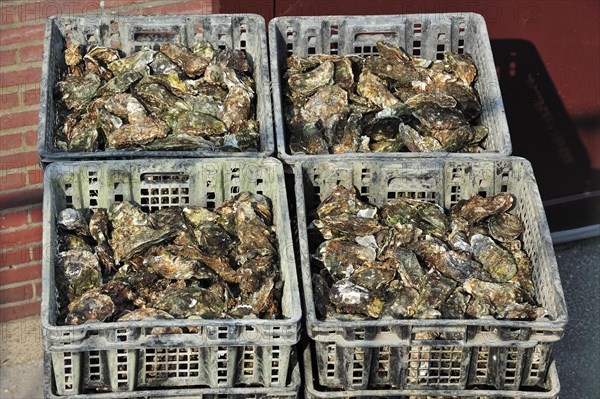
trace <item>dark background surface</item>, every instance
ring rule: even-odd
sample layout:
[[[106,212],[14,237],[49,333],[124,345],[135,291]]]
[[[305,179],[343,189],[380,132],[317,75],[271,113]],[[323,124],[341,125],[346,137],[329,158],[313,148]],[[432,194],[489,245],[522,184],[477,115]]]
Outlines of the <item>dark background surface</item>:
[[[307,0],[221,0],[221,12],[230,13],[250,12],[263,15],[267,22],[274,16],[315,15],[360,15],[457,12],[476,12],[485,17],[490,37],[511,135],[514,155],[523,156],[532,162],[552,232],[569,230],[600,223],[600,1],[479,1]],[[597,301],[600,296],[600,238],[555,247],[570,319],[563,339],[555,345],[554,354],[558,365],[562,399],[577,399],[600,398],[600,308]]]
[[[552,232],[568,230],[600,223],[600,1],[475,1],[427,0],[421,1],[365,0],[221,0],[220,12],[231,13],[249,12],[263,15],[267,22],[274,16],[315,15],[346,15],[463,12],[474,12],[483,15],[487,24],[497,68],[513,145],[513,154],[524,157],[532,162]]]

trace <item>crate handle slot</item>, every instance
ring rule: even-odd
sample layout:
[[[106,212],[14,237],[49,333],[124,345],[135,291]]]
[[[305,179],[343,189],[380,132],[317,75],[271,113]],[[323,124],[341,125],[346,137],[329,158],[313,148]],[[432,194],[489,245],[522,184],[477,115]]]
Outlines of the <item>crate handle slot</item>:
[[[356,33],[354,37],[355,41],[363,40],[367,40],[370,42],[375,42],[387,40],[395,38],[398,34],[397,32],[389,31],[385,31],[381,32],[364,32]]]
[[[183,183],[189,181],[189,175],[185,173],[147,173],[141,174],[140,179],[142,182],[152,184],[177,183]]]
[[[139,42],[147,43],[148,42],[174,42],[176,37],[178,36],[178,32],[172,31],[139,31],[134,33],[134,41]]]

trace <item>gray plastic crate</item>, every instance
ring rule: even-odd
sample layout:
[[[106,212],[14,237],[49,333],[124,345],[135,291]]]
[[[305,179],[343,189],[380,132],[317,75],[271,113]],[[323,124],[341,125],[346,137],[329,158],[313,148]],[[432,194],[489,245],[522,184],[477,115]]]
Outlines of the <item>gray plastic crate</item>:
[[[199,385],[215,387],[249,384],[264,386],[285,386],[293,346],[299,339],[301,310],[282,166],[276,159],[238,159],[104,161],[52,164],[45,170],[42,293],[42,325],[44,350],[51,352],[59,392],[63,395],[67,380],[71,385],[70,393],[80,393],[91,383],[108,384],[112,390],[133,390],[142,387],[185,386]],[[265,194],[272,201],[282,280],[284,284],[281,306],[284,318],[277,320],[249,319],[205,320],[162,320],[102,323],[89,323],[77,326],[56,326],[57,307],[54,264],[57,248],[56,216],[67,207],[108,207],[115,201],[132,200],[151,210],[169,206],[198,205],[213,208],[243,191]],[[151,329],[160,326],[197,326],[198,333],[153,335]]]
[[[178,15],[163,15],[129,16],[108,14],[103,16],[95,15],[76,15],[54,16],[47,19],[46,24],[40,88],[40,105],[38,139],[38,152],[43,163],[65,160],[122,159],[156,157],[187,158],[210,157],[262,157],[271,155],[274,151],[273,127],[265,23],[262,16],[252,14]],[[248,57],[256,84],[257,103],[256,112],[260,127],[260,148],[258,152],[229,152],[198,150],[194,151],[142,151],[112,150],[93,152],[66,152],[54,147],[56,111],[56,104],[53,93],[55,85],[66,72],[66,65],[64,61],[64,50],[72,41],[87,45],[94,44],[120,48],[127,56],[147,45],[155,49],[165,42],[175,42],[189,45],[201,38],[208,40],[216,47],[226,47],[244,50]]]
[[[439,389],[463,389],[467,387],[484,385],[502,389],[515,389],[543,384],[550,364],[552,345],[561,338],[567,321],[567,311],[549,231],[539,193],[530,163],[521,158],[511,157],[507,159],[449,157],[440,159],[427,158],[421,159],[331,161],[304,161],[294,166],[301,269],[308,335],[316,344],[319,381],[322,386],[350,389],[398,388]],[[507,191],[515,194],[518,200],[514,211],[524,222],[523,247],[534,263],[533,278],[537,300],[547,309],[549,316],[536,321],[522,321],[487,319],[387,319],[358,321],[318,320],[315,313],[310,268],[310,257],[307,239],[307,216],[329,193],[336,184],[355,185],[365,200],[380,206],[387,200],[400,197],[417,198],[432,201],[446,208],[475,194],[490,195]],[[442,340],[426,341],[418,339],[421,332],[439,333]]]
[[[301,383],[300,367],[294,355],[289,374],[289,382],[286,386],[265,388],[257,387],[220,387],[216,388],[188,387],[175,387],[168,389],[144,389],[128,392],[109,392],[105,393],[89,391],[85,393],[66,396],[73,399],[80,398],[92,399],[125,398],[178,398],[201,399],[270,399],[297,399]],[[53,398],[66,397],[58,392],[56,383],[65,381],[56,377],[50,356],[46,352],[44,356],[45,374],[44,389],[46,398]]]
[[[304,379],[305,383],[304,394],[305,399],[374,399],[392,398],[399,399],[424,398],[473,399],[487,398],[508,399],[559,399],[560,385],[555,363],[550,366],[547,379],[539,391],[500,390],[484,389],[455,390],[450,388],[433,392],[424,390],[412,389],[363,390],[343,391],[330,391],[318,386],[317,378],[312,361],[311,349],[307,346],[304,351],[303,357]]]
[[[509,132],[486,25],[482,15],[471,13],[446,13],[442,14],[426,14],[367,16],[337,16],[281,17],[273,18],[269,24],[269,44],[277,150],[280,159],[292,163],[307,159],[332,160],[342,157],[376,157],[386,159],[402,157],[435,157],[445,153],[413,153],[409,152],[366,154],[329,154],[317,155],[291,154],[287,144],[288,135],[283,116],[283,74],[287,68],[286,60],[289,55],[307,56],[313,54],[356,54],[369,55],[376,52],[376,43],[381,40],[401,46],[409,53],[433,60],[445,51],[471,53],[478,68],[478,79],[474,87],[479,94],[482,106],[480,123],[489,128],[489,135],[485,141],[486,153],[508,156],[512,150]],[[457,154],[470,158],[473,154]]]

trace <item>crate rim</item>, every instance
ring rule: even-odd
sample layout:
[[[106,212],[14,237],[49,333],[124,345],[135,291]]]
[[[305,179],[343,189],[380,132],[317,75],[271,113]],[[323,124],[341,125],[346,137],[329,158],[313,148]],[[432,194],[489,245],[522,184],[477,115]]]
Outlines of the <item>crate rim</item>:
[[[272,18],[268,24],[268,34],[270,67],[273,102],[273,116],[276,141],[276,151],[278,158],[291,165],[308,160],[315,160],[328,161],[342,158],[348,160],[352,157],[362,160],[375,156],[384,160],[388,160],[396,158],[435,158],[448,155],[469,158],[474,154],[438,151],[434,152],[401,152],[379,153],[375,155],[368,153],[320,154],[313,155],[303,154],[293,155],[287,151],[285,134],[286,128],[282,113],[283,109],[282,97],[280,94],[283,84],[279,76],[276,53],[276,26],[278,22],[290,19],[301,20],[310,20],[319,19],[323,20],[331,18],[358,19],[367,17],[376,19],[389,18],[438,17],[467,17],[479,23],[489,39],[489,36],[485,19],[481,14],[473,12],[454,12],[450,13],[427,13],[358,15],[280,16]],[[478,156],[489,156],[499,158],[509,157],[512,153],[512,143],[510,137],[510,130],[505,117],[502,120],[502,147],[500,151],[478,153]],[[497,77],[495,73],[490,77],[495,81],[497,94],[500,98],[501,108],[501,114],[505,115],[505,110]],[[491,44],[489,40],[482,43],[487,51],[492,55]]]
[[[54,148],[46,149],[46,111],[49,98],[52,94],[53,88],[48,88],[48,69],[50,58],[51,39],[50,35],[53,21],[62,18],[81,18],[102,20],[102,18],[113,17],[126,18],[132,20],[153,20],[158,17],[164,20],[187,18],[198,16],[219,18],[236,16],[256,20],[260,33],[264,36],[264,40],[260,40],[259,50],[264,61],[262,65],[256,65],[255,69],[263,71],[270,85],[270,78],[268,58],[268,50],[265,18],[261,15],[252,13],[186,14],[160,14],[126,15],[115,12],[102,15],[77,13],[67,15],[57,14],[47,17],[45,21],[44,32],[40,87],[48,90],[40,90],[40,105],[38,115],[38,127],[37,150],[41,163],[50,163],[64,161],[72,162],[79,161],[116,159],[122,158],[142,159],[146,157],[173,158],[227,158],[231,157],[240,158],[266,158],[275,154],[275,127],[273,121],[273,108],[271,90],[265,94],[266,108],[265,112],[268,123],[264,130],[268,133],[266,143],[261,138],[259,146],[265,149],[257,151],[235,152],[213,151],[200,150],[194,151],[161,151],[157,150],[127,151],[116,150],[89,152],[75,152],[59,151]]]
[[[555,361],[552,361],[548,373],[548,380],[551,385],[551,390],[546,392],[538,391],[521,391],[486,389],[467,389],[463,390],[451,389],[420,390],[416,389],[385,389],[338,391],[320,391],[316,388],[314,383],[318,378],[312,365],[311,343],[308,343],[302,352],[303,359],[304,379],[305,384],[304,389],[306,398],[316,397],[323,398],[342,398],[344,394],[354,397],[367,397],[371,398],[380,396],[383,397],[416,396],[420,397],[437,396],[441,395],[451,397],[467,395],[470,397],[509,397],[529,399],[537,398],[542,399],[555,398],[560,392],[561,388]]]
[[[304,196],[304,186],[303,171],[305,166],[311,164],[349,162],[348,158],[329,161],[315,160],[299,162],[294,165],[294,177],[300,246],[301,282],[304,294],[303,299],[305,310],[307,333],[311,339],[321,339],[315,332],[325,332],[348,328],[374,328],[404,326],[434,327],[443,328],[448,327],[483,326],[495,328],[529,328],[533,330],[550,330],[563,331],[568,321],[568,313],[557,263],[551,239],[549,234],[544,235],[542,246],[551,259],[549,266],[553,279],[556,298],[557,314],[553,320],[539,320],[529,321],[490,319],[400,319],[345,321],[340,320],[322,321],[317,318],[314,303],[310,269],[304,266],[311,260],[308,252]],[[484,158],[471,156],[470,161],[474,163],[507,161],[517,163],[522,163],[535,183],[535,176],[530,162],[524,158],[513,156],[504,158],[488,157]],[[369,340],[361,340],[349,341],[342,339],[335,339],[335,334],[327,334],[331,336],[322,339],[327,342],[331,338],[343,346],[346,341],[353,346],[369,346]],[[537,209],[543,211],[543,207],[537,184],[533,184],[531,189]],[[427,160],[445,163],[451,161],[463,161],[464,157],[449,156],[440,158]],[[390,164],[394,161],[371,157],[359,159],[363,161],[385,164]],[[511,341],[494,340],[485,344],[489,346],[503,346],[510,345]],[[543,231],[549,232],[548,223],[544,213],[540,226]],[[481,342],[475,341],[466,346],[476,346]],[[416,162],[417,160],[402,159],[406,162]],[[460,340],[452,340],[452,342],[463,342]],[[523,340],[520,344],[514,346],[523,346]]]
[[[288,263],[293,265],[288,283],[292,285],[292,297],[290,306],[292,314],[289,318],[279,319],[182,319],[152,320],[112,322],[95,322],[78,325],[68,325],[60,326],[51,324],[48,304],[50,299],[48,290],[42,290],[41,312],[40,316],[42,330],[46,333],[61,333],[65,332],[76,333],[86,332],[92,330],[114,330],[123,328],[181,327],[186,326],[211,327],[237,327],[248,326],[281,327],[281,337],[286,337],[286,331],[290,331],[295,338],[288,343],[293,345],[299,341],[300,323],[303,315],[299,291],[299,281],[295,265],[295,255],[292,251],[288,251]],[[216,159],[204,158],[172,160],[181,164],[191,165],[199,163],[216,162],[254,162],[264,164],[272,164],[278,171],[277,176],[279,197],[287,203],[279,205],[283,213],[288,216],[288,222],[283,228],[285,240],[291,242],[291,227],[289,221],[289,211],[283,183],[283,167],[280,160],[269,157],[267,158],[256,158]],[[52,178],[59,172],[61,167],[82,169],[88,167],[98,165],[120,165],[143,164],[149,160],[137,159],[135,160],[111,160],[52,163],[47,166],[44,175],[44,186],[43,215],[46,209],[51,209],[53,200],[48,194],[51,190]],[[245,344],[266,345],[277,344],[273,342],[261,342],[261,340],[231,340],[219,339],[212,343],[205,343],[206,346],[236,345],[241,346]],[[46,258],[50,252],[50,230],[55,228],[45,221],[43,228],[43,265],[51,260]],[[50,279],[49,265],[42,268],[42,284]],[[195,334],[167,334],[160,337],[177,336],[191,336]],[[46,350],[53,352],[66,351],[54,346]],[[75,352],[89,350],[82,348],[71,350]],[[294,284],[298,289],[294,289]]]

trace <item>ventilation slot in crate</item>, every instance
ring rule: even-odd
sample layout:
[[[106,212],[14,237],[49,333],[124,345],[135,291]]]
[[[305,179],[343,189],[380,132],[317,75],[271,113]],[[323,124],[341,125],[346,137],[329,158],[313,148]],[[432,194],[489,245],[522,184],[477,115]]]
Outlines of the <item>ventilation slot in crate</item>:
[[[226,386],[228,379],[228,370],[227,366],[228,362],[228,348],[223,346],[219,346],[217,350],[217,384],[220,386]]]
[[[189,193],[189,175],[181,173],[164,173],[148,174],[150,173],[141,175],[140,182],[140,200],[143,210],[152,212],[164,207],[179,206],[183,206],[189,204],[190,200]]]
[[[334,344],[328,344],[327,347],[327,367],[326,378],[329,380],[333,380],[335,376],[336,372],[336,345]]]
[[[412,346],[409,353],[408,385],[417,386],[440,386],[459,385],[461,377],[461,363],[463,354],[461,348],[456,346]]]
[[[73,389],[74,380],[73,365],[73,356],[71,352],[63,352],[63,366],[64,386],[65,390],[69,390]]]
[[[271,382],[274,386],[275,385],[279,384],[280,360],[280,350],[279,346],[273,346],[271,352]]]
[[[198,377],[199,369],[199,348],[149,348],[145,350],[145,380],[150,385],[163,381],[167,378],[187,378]]]
[[[254,374],[254,369],[256,364],[255,359],[256,354],[253,346],[244,346],[243,351],[243,355],[242,370],[244,377],[252,377]]]
[[[90,382],[95,383],[99,382],[101,380],[100,363],[100,351],[90,351],[88,357],[88,375]]]
[[[364,376],[365,368],[365,348],[361,347],[355,347],[354,350],[352,365],[352,385],[362,385]]]
[[[516,381],[518,369],[519,353],[519,348],[507,348],[507,357],[505,365],[505,385],[514,385]]]
[[[116,361],[117,368],[117,385],[120,387],[128,387],[128,349],[117,349],[117,363]]]
[[[98,180],[98,171],[88,171],[88,184],[89,206],[91,208],[97,208],[98,206],[99,187]]]
[[[378,377],[384,380],[388,379],[390,375],[390,360],[391,352],[389,346],[384,346],[379,349],[379,352],[377,368],[377,373]]]

